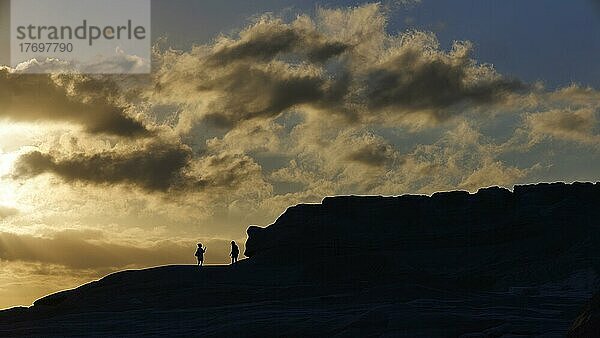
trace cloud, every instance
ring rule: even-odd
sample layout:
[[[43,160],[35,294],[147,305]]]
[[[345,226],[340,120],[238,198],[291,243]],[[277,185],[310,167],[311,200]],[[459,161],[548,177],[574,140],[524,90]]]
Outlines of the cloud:
[[[485,135],[479,129],[477,123],[464,119],[452,123],[452,128],[442,128],[437,132],[427,135],[404,134],[401,130],[388,130],[375,133],[364,128],[336,128],[334,123],[306,123],[295,127],[291,135],[291,147],[284,152],[290,156],[289,163],[273,171],[269,176],[275,186],[280,184],[289,186],[284,195],[271,197],[263,204],[281,205],[286,203],[314,202],[320,200],[319,196],[357,194],[383,194],[396,195],[406,193],[431,193],[442,190],[463,189],[476,190],[482,187],[493,185],[511,186],[525,180],[540,166],[535,163],[518,166],[505,159],[507,151],[511,151],[506,143]]]
[[[207,67],[201,64],[181,65],[183,69],[165,70],[159,74],[157,95],[161,96],[160,100],[170,100],[191,105],[190,110],[199,115],[191,119],[194,123],[198,121],[211,122],[223,128],[230,129],[247,121],[258,119],[272,119],[284,112],[297,106],[306,104],[331,102],[339,100],[337,84],[323,77],[322,70],[311,64],[292,65],[279,61],[272,61],[266,64],[258,62],[237,62],[221,66]],[[166,63],[178,63],[177,58]],[[191,125],[183,129],[189,130]],[[197,100],[202,102],[188,102]],[[181,120],[186,121],[185,117]]]
[[[354,151],[348,155],[347,159],[357,162],[362,163],[369,166],[380,166],[384,165],[393,158],[393,151],[390,145],[382,145],[370,144],[364,146],[361,148]]]
[[[517,80],[506,78],[496,72],[491,65],[479,64],[471,57],[472,45],[467,42],[456,42],[450,51],[442,51],[434,34],[412,31],[391,35],[386,32],[387,17],[381,6],[372,4],[355,8],[332,10],[319,10],[316,17],[301,16],[289,23],[277,18],[265,16],[235,36],[221,37],[212,43],[195,47],[189,52],[169,50],[157,53],[156,93],[150,94],[155,100],[187,105],[184,121],[189,124],[210,121],[229,130],[254,119],[272,120],[289,111],[317,112],[320,117],[345,116],[346,124],[375,123],[403,123],[417,116],[431,124],[438,124],[471,108],[501,103],[509,97],[527,91],[527,86]],[[182,130],[190,130],[193,125],[187,125]]]
[[[327,36],[318,32],[306,17],[295,21],[291,24],[286,24],[280,19],[263,16],[256,23],[240,32],[238,40],[226,37],[222,37],[216,41],[211,54],[208,59],[208,64],[218,65],[229,64],[236,61],[270,61],[276,56],[287,53],[294,53],[302,55],[311,61],[323,62],[348,50],[350,46],[339,41],[329,40]]]
[[[422,190],[429,193],[441,190],[448,190],[460,188],[475,191],[479,188],[494,185],[500,185],[508,187],[518,183],[539,167],[538,163],[527,167],[520,167],[507,163],[500,159],[506,152],[504,143],[499,143],[483,134],[472,122],[462,121],[457,124],[455,128],[445,132],[443,137],[431,145],[418,146],[410,155],[410,159],[407,169],[413,166],[418,170],[412,173],[422,186]]]
[[[105,79],[95,79],[84,75],[66,74],[53,75],[33,74],[28,74],[0,67],[0,117],[19,122],[66,122],[80,125],[88,132],[94,134],[103,134],[127,137],[149,136],[151,132],[138,120],[130,115],[128,104],[117,99],[122,95],[121,89],[114,83]]]
[[[500,159],[505,152],[505,144],[495,142],[481,133],[476,127],[470,123],[464,121],[457,123],[455,127],[444,132],[440,138],[431,143],[419,143],[412,149],[400,155],[396,155],[392,165],[388,165],[385,171],[381,171],[374,186],[369,186],[371,190],[366,193],[390,194],[394,195],[405,192],[431,193],[442,190],[463,189],[474,191],[479,188],[494,185],[501,185],[510,187],[524,179],[532,172],[539,167],[535,164],[530,167],[520,167],[507,163]]]
[[[533,168],[523,169],[511,166],[508,166],[500,161],[486,160],[480,167],[476,169],[460,183],[458,187],[464,189],[475,192],[480,188],[495,185],[510,188],[517,182],[527,176],[531,171],[540,168],[536,164]]]
[[[598,126],[597,113],[595,109],[591,108],[581,108],[576,110],[566,109],[555,109],[539,113],[530,113],[525,115],[525,122],[529,128],[531,137],[534,142],[538,142],[542,139],[547,138],[554,138],[562,140],[571,141],[587,144],[600,144],[600,135],[595,131]]]
[[[285,23],[280,19],[264,16],[260,20],[240,32],[237,37],[221,37],[211,44],[196,47],[190,52],[167,51],[157,54],[156,92],[151,94],[153,99],[171,103],[187,103],[190,113],[195,115],[192,120],[209,121],[228,129],[250,120],[275,118],[285,111],[304,105],[336,105],[344,95],[346,82],[340,77],[332,78],[323,70],[323,63],[347,52],[352,46],[321,33],[310,18],[302,16],[290,23]]]
[[[408,6],[420,4],[423,1],[421,0],[395,0],[394,2],[400,5],[404,6]]]
[[[350,161],[373,167],[382,167],[392,163],[393,161],[398,159],[398,155],[393,146],[386,142],[383,138],[370,134],[365,134],[354,140],[353,144],[347,144],[348,148],[346,152],[345,158]]]
[[[53,173],[68,182],[83,182],[97,184],[121,184],[126,183],[136,185],[148,191],[165,191],[172,187],[184,185],[187,180],[184,170],[191,158],[191,149],[181,146],[173,146],[165,144],[153,144],[144,149],[128,152],[108,151],[92,155],[84,154],[71,154],[64,157],[60,157],[47,153],[36,151],[25,154],[19,157],[15,165],[14,178],[30,178],[45,173]]]
[[[250,157],[245,155],[223,152],[204,156],[194,162],[194,170],[201,176],[200,184],[204,186],[213,187],[237,187],[241,185],[246,181],[250,181],[254,178],[261,175],[261,167]]]
[[[33,151],[19,157],[14,166],[13,178],[25,179],[48,173],[54,174],[67,182],[80,182],[96,185],[114,185],[123,184],[136,186],[149,192],[181,191],[185,190],[198,191],[217,188],[234,189],[253,176],[260,175],[260,167],[248,156],[225,153],[209,154],[195,159],[191,147],[178,143],[173,144],[154,142],[137,149],[128,150],[124,149],[106,151],[94,154],[78,153],[62,155]]]
[[[586,87],[576,84],[571,84],[571,85],[564,87],[552,92],[544,93],[537,93],[537,98],[545,102],[536,102],[540,105],[559,107],[584,108],[585,107],[598,107],[598,103],[600,100],[600,91],[597,90],[591,87]]]
[[[0,205],[0,220],[12,216],[16,215],[20,212],[17,209]]]
[[[270,118],[278,116],[280,113],[297,105],[316,101],[326,98],[326,81],[320,77],[316,70],[306,67],[292,68],[282,63],[271,63],[267,68],[249,64],[243,64],[233,67],[226,73],[221,74],[217,81],[205,83],[212,90],[234,93],[231,97],[216,101],[209,105],[210,112],[205,115],[205,119],[214,122],[218,125],[226,127],[231,127],[242,121],[259,118]]]
[[[97,58],[90,62],[77,65],[77,67],[81,73],[104,74],[146,74],[150,72],[151,68],[151,64],[150,60],[134,55],[127,55],[122,49],[118,48],[113,55]]]
[[[382,110],[397,111],[409,114],[427,114],[436,121],[442,121],[460,112],[451,108],[462,104],[462,106],[491,104],[500,101],[509,95],[525,88],[521,82],[505,78],[496,73],[489,65],[477,65],[471,57],[472,44],[464,42],[455,42],[452,50],[447,53],[440,50],[437,40],[430,34],[419,32],[411,32],[403,35],[399,46],[389,50],[379,63],[366,71],[364,91],[364,97],[370,110]]]
[[[306,124],[296,127],[291,135],[290,148],[285,151],[290,157],[288,164],[275,170],[270,174],[270,178],[277,184],[297,185],[300,190],[293,192],[296,196],[320,200],[316,196],[351,193],[367,193],[375,191],[385,177],[387,172],[395,170],[402,160],[395,147],[382,137],[358,128],[350,128],[343,130],[333,128],[334,123],[330,124],[326,123],[321,125]]]

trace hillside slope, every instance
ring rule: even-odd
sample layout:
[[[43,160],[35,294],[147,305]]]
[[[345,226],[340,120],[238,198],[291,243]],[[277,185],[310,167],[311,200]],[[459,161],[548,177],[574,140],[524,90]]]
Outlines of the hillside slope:
[[[369,197],[331,197],[318,204],[292,206],[269,227],[249,227],[245,253],[250,258],[235,265],[199,268],[192,266],[172,266],[117,273],[78,288],[42,298],[30,308],[19,308],[0,312],[0,336],[150,335],[215,336],[233,335],[244,336],[382,336],[433,337],[525,335],[564,336],[579,312],[599,286],[600,250],[600,184],[578,183],[570,185],[559,183],[515,187],[514,192],[500,188],[481,189],[476,195],[463,192],[438,193],[431,196]]]

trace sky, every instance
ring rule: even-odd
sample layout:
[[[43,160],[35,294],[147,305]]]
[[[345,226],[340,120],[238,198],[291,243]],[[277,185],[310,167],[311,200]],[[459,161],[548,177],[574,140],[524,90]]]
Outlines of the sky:
[[[390,195],[423,194],[456,189],[472,191],[492,185],[507,186],[544,181],[597,181],[600,164],[599,92],[600,4],[596,1],[392,1],[377,3],[350,1],[171,1],[153,1],[152,33],[155,44],[152,74],[140,75],[27,74],[40,67],[57,67],[49,61],[29,62],[16,69],[5,66],[0,69],[0,308],[28,304],[45,294],[72,287],[118,270],[168,264],[193,264],[196,242],[206,245],[208,264],[227,263],[229,241],[236,240],[243,247],[248,225],[268,226],[291,204],[320,202],[324,196],[348,194]]]

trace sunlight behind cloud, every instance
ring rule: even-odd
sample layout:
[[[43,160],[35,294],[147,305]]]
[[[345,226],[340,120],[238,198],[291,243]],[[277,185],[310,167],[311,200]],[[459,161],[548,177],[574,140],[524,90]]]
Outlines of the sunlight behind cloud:
[[[0,119],[0,153],[13,152],[20,149],[21,147],[30,145],[39,141],[43,135],[48,134],[49,130],[48,125],[29,123],[13,122]]]
[[[16,187],[14,181],[8,178],[12,170],[15,160],[21,155],[18,153],[4,153],[0,151],[0,206],[14,208],[16,207]]]

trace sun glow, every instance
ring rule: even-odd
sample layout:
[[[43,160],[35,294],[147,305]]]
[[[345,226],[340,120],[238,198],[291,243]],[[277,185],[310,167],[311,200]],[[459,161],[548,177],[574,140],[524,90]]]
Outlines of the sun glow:
[[[13,170],[14,164],[21,152],[3,153],[0,149],[0,206],[15,208],[17,207],[17,195],[16,197],[17,186],[10,176]]]
[[[22,182],[15,181],[12,176],[14,172],[14,166],[19,156],[37,148],[36,145],[56,139],[58,135],[71,125],[63,123],[29,123],[15,122],[4,120],[0,120],[0,207],[5,207],[22,210],[23,206],[21,203],[27,189],[22,186]]]

